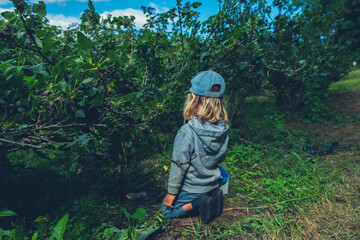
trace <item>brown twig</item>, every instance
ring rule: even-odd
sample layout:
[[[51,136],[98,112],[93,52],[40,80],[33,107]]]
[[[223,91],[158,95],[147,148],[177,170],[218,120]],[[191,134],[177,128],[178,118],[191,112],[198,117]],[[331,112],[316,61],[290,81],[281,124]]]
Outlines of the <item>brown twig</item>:
[[[2,120],[1,125],[4,124],[5,120],[7,117],[8,112],[6,108],[4,116]]]
[[[184,165],[190,163],[191,163],[191,161],[197,157],[197,154],[193,153],[195,154],[191,154],[189,151],[185,151],[188,152],[190,157],[188,161],[184,162],[182,162],[178,160],[174,160],[170,158],[161,152],[159,153],[163,156],[173,162],[177,165],[179,166]]]
[[[7,41],[7,43],[12,45],[16,47],[18,47],[22,49],[29,50],[35,52],[37,52],[37,50],[33,48],[26,46],[21,45],[15,42],[15,40],[10,38],[9,39],[5,38],[3,38],[6,43]]]
[[[13,141],[12,141],[5,139],[0,138],[0,141],[8,143],[22,146],[26,147],[30,147],[37,148],[39,149],[43,147],[44,146],[39,146],[31,144],[24,143]]]
[[[27,33],[32,43],[35,45],[36,49],[32,50],[36,52],[42,57],[51,65],[55,65],[54,61],[52,61],[45,56],[41,51],[41,50],[36,41],[30,29],[27,27],[25,19],[23,15],[23,8],[22,10],[21,5],[17,4],[17,9],[19,12],[20,18]]]
[[[188,232],[195,233],[195,234],[199,232],[197,232],[189,229],[182,229],[182,231]],[[189,224],[188,226],[190,226]]]
[[[78,127],[82,127],[87,125],[84,123],[71,123],[73,124],[62,125],[58,125],[42,126],[38,126],[34,129],[37,130],[45,130],[52,129],[65,128]]]
[[[22,133],[22,134],[30,132],[33,132],[41,130],[61,129],[75,127],[83,127],[87,126],[85,123],[74,123],[72,124],[61,125],[59,124],[51,125],[47,126],[35,124],[32,124],[26,127],[19,130],[20,129],[11,129],[8,133],[7,131],[6,135],[10,135]],[[90,126],[99,127],[103,127],[107,128],[109,126],[105,124],[90,124],[92,125],[87,125]]]
[[[61,124],[46,126],[39,126],[35,124],[29,125],[28,127],[24,128],[24,132],[23,129],[19,130],[15,130],[11,132],[5,134],[9,135],[28,132],[32,132],[40,130],[44,130],[59,129],[58,131],[55,131],[55,133],[65,128],[77,127],[82,126],[86,126],[86,124],[84,123],[76,124],[78,123],[72,123],[74,124],[60,125]],[[59,144],[59,143],[46,138],[42,135],[36,135],[36,136],[29,137],[37,141],[41,141],[44,143],[41,145],[37,145],[13,141],[1,138],[0,137],[0,142],[4,142],[15,145],[19,145],[24,147],[28,147],[37,148],[39,149],[44,147],[45,145],[54,144]],[[105,124],[92,124],[88,126],[105,127],[109,127]],[[54,135],[54,133],[49,133],[48,135],[44,135],[47,137]],[[36,139],[33,138],[35,137]]]
[[[59,143],[48,139],[41,136],[39,136],[39,140],[41,140],[47,142],[51,144],[59,144]]]

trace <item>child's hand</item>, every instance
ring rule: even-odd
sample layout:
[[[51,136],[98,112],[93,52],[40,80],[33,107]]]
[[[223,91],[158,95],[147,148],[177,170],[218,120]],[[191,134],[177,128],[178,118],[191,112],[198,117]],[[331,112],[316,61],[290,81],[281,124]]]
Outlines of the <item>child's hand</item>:
[[[172,204],[174,200],[176,197],[176,195],[168,193],[165,197],[164,200],[165,207],[166,206],[173,208]]]

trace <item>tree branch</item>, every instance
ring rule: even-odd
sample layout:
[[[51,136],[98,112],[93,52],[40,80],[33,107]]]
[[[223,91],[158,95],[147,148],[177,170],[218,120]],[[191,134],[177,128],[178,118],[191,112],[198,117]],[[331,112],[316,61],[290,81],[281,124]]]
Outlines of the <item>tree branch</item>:
[[[35,45],[36,49],[33,49],[33,51],[37,52],[40,56],[44,58],[51,66],[55,65],[55,63],[49,59],[42,53],[40,48],[36,42],[36,41],[30,29],[27,27],[25,19],[23,16],[23,10],[20,6],[22,5],[17,5],[17,10],[19,11],[20,17],[20,18],[27,33],[32,43]]]
[[[18,145],[26,147],[30,147],[37,148],[39,149],[43,147],[44,146],[39,146],[31,144],[24,143],[13,141],[12,141],[5,139],[0,138],[0,141],[15,145]]]

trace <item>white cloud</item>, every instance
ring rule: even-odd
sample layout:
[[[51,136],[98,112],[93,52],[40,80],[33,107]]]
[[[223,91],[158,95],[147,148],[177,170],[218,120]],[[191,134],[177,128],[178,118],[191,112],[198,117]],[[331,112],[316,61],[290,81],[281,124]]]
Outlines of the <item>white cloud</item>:
[[[141,28],[146,22],[147,19],[145,14],[144,14],[142,10],[135,9],[131,8],[126,8],[128,9],[118,9],[111,11],[105,11],[101,14],[100,15],[104,18],[106,18],[109,13],[112,17],[127,16],[131,16],[131,15],[135,17],[135,25],[137,28]],[[151,8],[152,7],[155,8],[155,12],[158,13],[164,12],[169,10],[169,9],[165,7],[161,7],[158,5],[154,3],[150,2],[149,4]]]
[[[104,18],[106,18],[109,13],[112,17],[127,16],[131,16],[131,15],[135,17],[135,26],[139,28],[141,28],[146,22],[146,16],[143,12],[142,10],[139,10],[131,8],[126,8],[128,9],[118,9],[108,12],[110,11],[105,11],[101,14],[100,15]]]
[[[12,11],[15,9],[13,8],[1,8],[0,6],[0,13],[7,11]],[[0,1],[1,1],[2,0],[0,0]]]
[[[44,1],[46,3],[60,3],[73,1],[71,0],[41,0]],[[93,0],[93,2],[104,2],[109,1],[111,0]],[[39,2],[39,0],[30,0],[31,3],[35,3]],[[88,0],[75,0],[77,1],[84,2],[88,2]],[[0,0],[0,3],[3,2],[7,1],[5,0]]]
[[[64,7],[67,6],[67,2],[70,2],[75,0],[41,0],[45,2],[45,4],[51,4],[56,3],[60,6]],[[93,0],[93,2],[107,2],[112,0]],[[88,0],[76,0],[74,1],[83,2],[88,2]],[[35,3],[39,2],[39,0],[31,0],[31,3]]]
[[[52,14],[50,13],[46,15],[46,17],[49,21],[50,25],[60,26],[63,29],[67,29],[68,26],[74,23],[79,23],[81,22],[80,17],[70,16],[65,16],[62,14]],[[12,11],[15,9],[13,8],[1,8],[0,6],[0,13],[7,11]]]
[[[58,3],[60,5],[66,5],[66,2],[74,1],[74,0],[41,0],[44,1],[46,5],[47,4]],[[0,0],[0,6],[2,5],[6,5],[11,4],[13,3],[8,0]],[[112,0],[93,0],[93,2],[107,2]],[[39,2],[39,0],[29,0],[29,3],[34,4]],[[75,1],[84,2],[88,2],[88,0],[76,0]]]
[[[135,27],[140,28],[145,24],[147,19],[145,15],[142,10],[130,8],[125,9],[117,9],[110,11],[105,11],[100,14],[105,19],[109,13],[112,17],[125,16],[135,16]],[[59,26],[64,29],[73,23],[81,23],[80,17],[70,16],[66,16],[62,14],[55,14],[49,13],[45,16],[48,18],[51,25]],[[160,6],[154,3],[150,2],[149,5],[154,8],[156,13],[164,12],[169,10],[168,8]],[[65,4],[65,2],[69,2],[71,0],[42,0],[46,3],[52,3]],[[4,11],[12,11],[14,8],[5,9],[7,8],[0,8],[0,13]],[[10,2],[7,0],[0,0],[0,5],[7,4]],[[95,2],[109,1],[111,0],[92,0]],[[36,0],[31,0],[31,3],[35,3],[39,1]],[[89,0],[75,0],[82,2],[86,2]]]
[[[170,10],[170,9],[166,7],[162,7],[154,3],[151,2],[149,3],[150,7],[155,8],[155,12],[158,13],[160,13],[165,12]]]
[[[68,26],[74,23],[79,23],[81,22],[79,17],[71,16],[65,16],[62,14],[52,14],[50,13],[45,16],[49,19],[50,26],[51,25],[59,26],[63,29],[67,29]]]

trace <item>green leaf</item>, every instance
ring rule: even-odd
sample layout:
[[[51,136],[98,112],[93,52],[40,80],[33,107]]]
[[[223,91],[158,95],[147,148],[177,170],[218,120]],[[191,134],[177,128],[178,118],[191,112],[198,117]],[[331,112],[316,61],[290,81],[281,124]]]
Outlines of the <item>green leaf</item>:
[[[24,240],[24,236],[23,229],[19,226],[18,226],[15,231],[16,231],[15,236],[15,240]]]
[[[137,230],[135,236],[136,234],[136,239],[139,240],[145,240],[153,233],[158,229],[154,228],[148,228],[150,229],[143,230],[139,231],[141,230]]]
[[[0,68],[2,68],[6,66],[10,63],[14,61],[14,59],[10,59],[10,60],[3,62],[0,64]]]
[[[85,114],[83,110],[77,110],[76,114],[76,118],[77,117],[85,118]]]
[[[332,74],[329,72],[323,72],[325,73],[321,73],[320,76],[326,77]]]
[[[63,91],[65,91],[67,86],[66,82],[63,80],[59,82],[58,83],[58,84]]]
[[[112,239],[121,240],[125,240],[129,239],[128,236],[128,231],[127,229],[123,229],[121,230],[117,233],[116,234]]]
[[[46,50],[50,50],[54,48],[55,48],[55,46],[60,42],[56,39],[51,37],[48,38],[47,37],[44,43],[44,49]]]
[[[18,126],[19,131],[20,130],[28,126],[27,124],[20,124],[22,125]]]
[[[39,38],[35,36],[35,41],[37,45],[41,48],[43,47],[43,44]]]
[[[6,12],[2,12],[1,14],[5,19],[9,20],[15,16],[15,14],[14,13],[9,11],[4,11]]]
[[[145,210],[141,208],[136,209],[138,210],[133,214],[133,217],[139,220],[142,220],[147,217],[147,214]]]
[[[200,2],[193,2],[192,5],[193,8],[197,8],[201,6],[203,4]]]
[[[107,53],[107,55],[111,61],[117,63],[121,63],[121,59],[118,54],[114,51],[113,50],[109,50]]]
[[[6,69],[4,72],[5,75],[9,75],[12,71],[16,71],[16,66],[10,66],[7,68]]]
[[[79,58],[77,58],[73,61],[78,64],[83,63],[83,59]]]
[[[61,240],[63,239],[63,235],[65,231],[67,220],[68,222],[69,214],[67,214],[60,220],[59,220],[54,229],[53,236],[54,234],[54,236],[57,240]]]
[[[5,217],[14,216],[18,215],[16,213],[10,210],[1,210],[0,213],[0,217]]]
[[[206,51],[205,51],[201,53],[200,56],[200,61],[201,61],[206,57],[210,55],[210,52]]]
[[[88,142],[90,142],[88,141],[92,139],[90,135],[88,134],[84,134],[82,135],[77,139],[72,142],[72,143],[67,146],[68,147],[69,147],[75,144],[83,145],[87,145]]]
[[[0,229],[0,237],[5,236],[9,236],[13,234],[14,230],[6,230]]]
[[[46,71],[45,67],[43,63],[42,63],[35,65],[28,68],[28,70],[30,70],[34,76],[37,73],[46,73]]]
[[[243,70],[246,66],[246,62],[237,62],[236,65],[240,68],[238,69]]]
[[[123,212],[128,219],[129,219],[133,216],[123,207],[121,207],[122,212]]]
[[[80,50],[86,51],[90,49],[92,47],[92,43],[91,39],[87,38],[83,33],[79,31],[78,33],[77,31],[77,42]]]
[[[296,153],[295,152],[291,152],[291,156],[292,155],[298,160],[301,162],[303,162],[302,158]]]
[[[100,95],[98,96],[90,102],[91,107],[90,108],[94,107],[101,106],[103,101],[102,100],[102,96]]]
[[[93,81],[95,79],[93,78],[88,78],[84,80],[80,83],[83,84],[87,84]]]
[[[35,233],[34,233],[33,237],[32,235],[32,240],[37,240],[38,234],[38,232],[37,232]]]
[[[77,103],[78,105],[83,107],[84,105],[85,107],[85,103],[87,96],[84,96],[82,100]]]
[[[40,17],[45,17],[47,13],[46,10],[46,6],[44,2],[43,1],[39,1],[39,3],[38,4],[34,4],[33,7],[33,12],[37,14]]]

